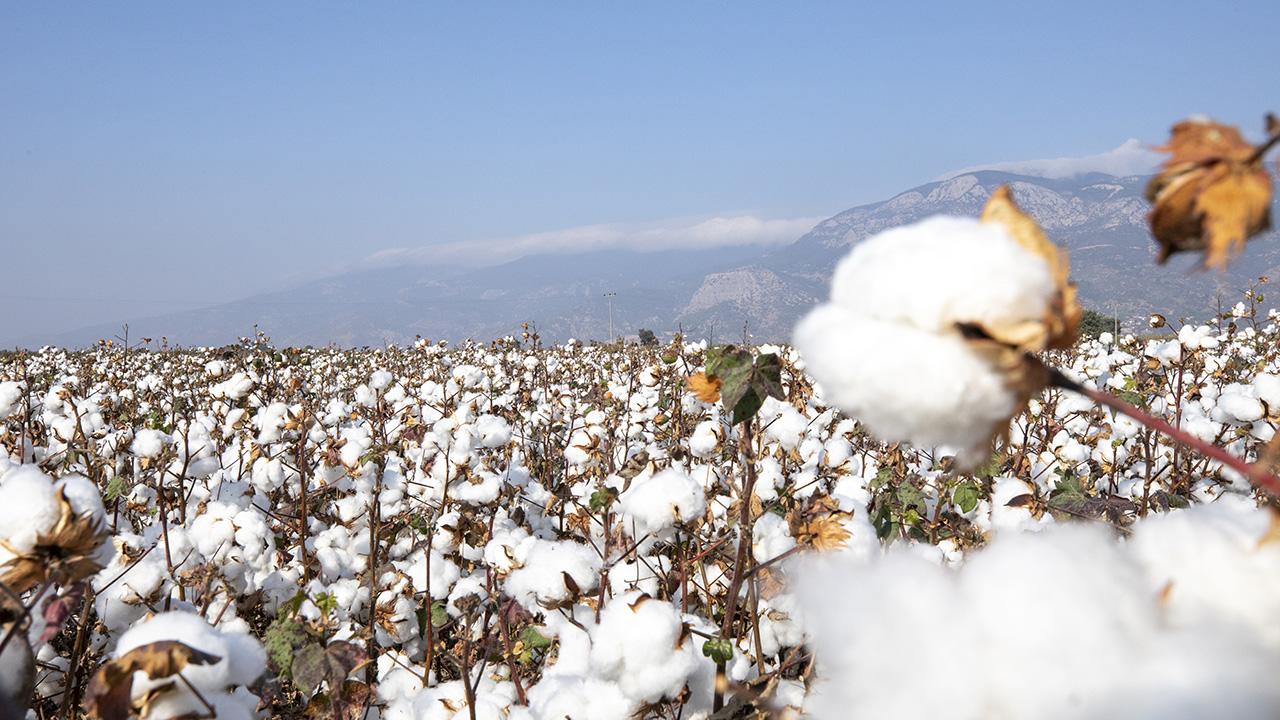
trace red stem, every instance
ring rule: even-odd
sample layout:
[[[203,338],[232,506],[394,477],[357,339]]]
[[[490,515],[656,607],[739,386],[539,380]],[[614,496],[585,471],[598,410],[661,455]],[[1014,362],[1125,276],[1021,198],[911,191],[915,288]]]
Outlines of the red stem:
[[[1219,462],[1244,476],[1256,487],[1275,497],[1280,497],[1280,479],[1258,464],[1251,464],[1220,447],[1202,440],[1176,427],[1163,419],[1154,416],[1110,394],[1083,386],[1055,369],[1050,369],[1050,385],[1072,391],[1086,396],[1099,404],[1124,414],[1143,425],[1165,435],[1176,442]]]

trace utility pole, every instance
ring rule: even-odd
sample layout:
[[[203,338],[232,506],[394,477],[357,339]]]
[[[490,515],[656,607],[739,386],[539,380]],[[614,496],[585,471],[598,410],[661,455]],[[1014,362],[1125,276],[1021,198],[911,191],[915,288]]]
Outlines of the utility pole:
[[[613,344],[615,339],[614,334],[614,329],[612,305],[613,299],[618,294],[615,292],[608,292],[603,295],[607,300],[608,304],[609,330],[610,344]]]

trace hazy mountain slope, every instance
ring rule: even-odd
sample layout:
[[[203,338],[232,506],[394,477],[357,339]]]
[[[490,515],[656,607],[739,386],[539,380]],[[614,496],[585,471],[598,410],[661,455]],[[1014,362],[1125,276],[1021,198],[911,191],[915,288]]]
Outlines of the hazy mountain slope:
[[[536,256],[482,269],[404,266],[354,271],[294,288],[205,309],[129,321],[133,336],[167,337],[181,344],[220,344],[250,333],[256,323],[281,344],[377,344],[409,341],[418,335],[434,339],[489,339],[519,332],[522,321],[535,322],[547,340],[608,338],[609,328],[607,292],[614,292],[614,323],[617,335],[632,335],[643,326],[662,333],[683,329],[692,336],[737,339],[745,330],[756,340],[786,340],[797,318],[826,294],[826,284],[837,262],[854,244],[882,230],[940,213],[976,216],[994,188],[1009,182],[1017,199],[1071,254],[1073,273],[1086,305],[1138,322],[1153,310],[1174,317],[1206,317],[1220,301],[1228,307],[1257,275],[1280,275],[1280,242],[1274,232],[1254,240],[1226,272],[1195,272],[1196,257],[1183,256],[1162,267],[1154,265],[1155,247],[1146,230],[1145,178],[1093,174],[1060,181],[992,171],[979,171],[916,187],[884,201],[854,207],[824,220],[792,244],[767,251],[750,248],[646,252],[613,250],[571,255]],[[119,332],[119,324],[94,327],[52,338],[33,338],[29,344],[83,345]]]
[[[679,315],[693,326],[739,327],[748,319],[756,337],[784,338],[805,309],[825,294],[825,285],[839,259],[856,243],[880,231],[940,213],[976,216],[994,188],[1010,183],[1018,202],[1044,226],[1052,238],[1069,248],[1074,276],[1084,304],[1135,322],[1156,310],[1172,317],[1205,317],[1220,302],[1229,307],[1256,276],[1280,274],[1280,243],[1275,232],[1253,239],[1245,253],[1224,272],[1196,272],[1197,257],[1179,256],[1163,267],[1154,264],[1155,246],[1146,229],[1147,204],[1141,194],[1147,178],[1091,174],[1067,180],[1051,180],[983,170],[921,186],[884,201],[852,208],[823,221],[792,245],[772,251],[753,266],[734,270],[734,276],[752,279],[733,288],[724,283],[725,273],[709,276],[691,297],[699,298],[713,292],[718,303],[689,302]],[[769,286],[773,301],[762,297],[760,287]]]

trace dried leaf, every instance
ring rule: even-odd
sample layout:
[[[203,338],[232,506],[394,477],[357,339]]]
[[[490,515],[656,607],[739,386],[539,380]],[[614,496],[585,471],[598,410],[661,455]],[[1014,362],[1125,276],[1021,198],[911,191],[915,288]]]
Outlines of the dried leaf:
[[[160,641],[135,648],[116,659],[103,664],[90,681],[86,689],[84,708],[88,717],[106,720],[125,720],[134,714],[135,708],[131,698],[134,672],[143,672],[154,681],[178,674],[188,665],[207,665],[219,662],[220,657],[198,650],[178,641]],[[154,700],[155,692],[140,702],[149,703]]]
[[[1145,196],[1153,205],[1149,218],[1152,233],[1161,247],[1158,261],[1164,263],[1172,254],[1183,251],[1205,251],[1204,266],[1220,268],[1241,251],[1249,238],[1270,228],[1271,176],[1262,165],[1262,154],[1233,127],[1206,120],[1186,120],[1173,126],[1169,143],[1158,149],[1171,155],[1148,185]]]
[[[701,401],[707,403],[717,402],[720,398],[720,389],[723,382],[718,378],[709,378],[705,372],[699,372],[689,377],[687,381],[688,389]]]
[[[1083,311],[1077,300],[1075,285],[1069,279],[1069,261],[1066,251],[1051,241],[1036,222],[1015,203],[1009,185],[1002,185],[994,191],[984,207],[981,221],[1002,225],[1019,245],[1043,259],[1049,268],[1057,291],[1047,315],[1041,322],[1023,323],[1013,327],[984,327],[994,339],[1028,352],[1036,352],[1047,349],[1069,349],[1076,340]]]
[[[834,513],[814,517],[801,525],[796,535],[798,542],[802,545],[808,546],[820,551],[827,551],[843,548],[851,534],[841,521],[841,514]]]

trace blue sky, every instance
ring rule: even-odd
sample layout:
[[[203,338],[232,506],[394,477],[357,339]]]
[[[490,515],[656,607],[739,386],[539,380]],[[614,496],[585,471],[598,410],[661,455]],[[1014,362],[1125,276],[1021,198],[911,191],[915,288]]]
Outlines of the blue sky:
[[[795,224],[885,196],[959,168],[1009,160],[1099,154],[1131,138],[1158,143],[1172,120],[1201,112],[1254,129],[1265,110],[1278,110],[1273,57],[1280,3],[1036,3],[729,3],[725,2],[223,3],[7,3],[0,6],[0,236],[5,260],[0,336],[73,327],[145,310],[226,300],[347,267],[386,249],[474,243],[589,226],[652,228],[725,217],[750,217],[785,233]]]

